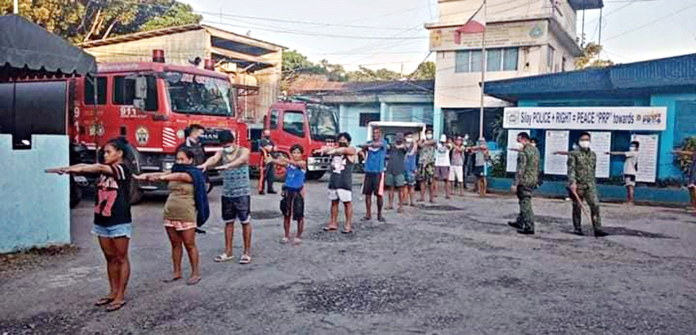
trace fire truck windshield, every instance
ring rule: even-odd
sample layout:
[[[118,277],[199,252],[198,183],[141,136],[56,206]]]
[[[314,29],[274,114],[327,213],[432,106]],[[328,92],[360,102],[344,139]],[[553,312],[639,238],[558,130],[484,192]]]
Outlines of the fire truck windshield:
[[[172,110],[179,113],[226,116],[233,116],[233,105],[230,84],[225,80],[216,78],[178,72],[167,72],[165,75],[169,97],[171,102]]]
[[[312,140],[324,141],[335,138],[338,134],[338,126],[335,115],[334,110],[328,107],[319,105],[308,104],[307,109],[309,116],[310,133]]]

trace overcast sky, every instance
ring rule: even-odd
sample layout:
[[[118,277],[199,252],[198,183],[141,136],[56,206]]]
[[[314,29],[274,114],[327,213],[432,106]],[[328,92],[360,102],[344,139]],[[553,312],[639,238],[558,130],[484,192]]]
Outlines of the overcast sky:
[[[437,0],[283,0],[225,1],[223,6],[219,0],[183,0],[204,14],[204,23],[234,32],[244,34],[295,49],[309,57],[314,62],[324,58],[353,70],[360,65],[374,68],[386,67],[399,72],[403,66],[405,72],[411,72],[428,54],[428,34],[423,27],[424,23],[437,21]],[[606,50],[604,57],[619,63],[624,63],[696,52],[696,0],[605,0],[602,40]],[[586,14],[586,36],[589,41],[598,41],[599,10],[589,10]],[[579,34],[582,14],[578,13],[578,30]]]

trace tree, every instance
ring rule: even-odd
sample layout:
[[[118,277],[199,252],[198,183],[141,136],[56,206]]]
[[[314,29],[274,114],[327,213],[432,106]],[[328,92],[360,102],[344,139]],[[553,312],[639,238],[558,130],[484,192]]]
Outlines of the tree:
[[[610,66],[614,64],[611,60],[606,60],[600,59],[600,55],[602,50],[603,50],[603,46],[592,42],[589,42],[583,49],[583,55],[575,59],[575,64],[577,69],[582,69],[590,67],[603,67]]]
[[[19,14],[27,19],[44,27],[49,31],[75,43],[106,38],[131,33],[187,24],[197,24],[202,20],[202,16],[193,13],[193,8],[189,5],[173,0],[145,0],[137,2],[98,0],[19,0]],[[0,15],[12,13],[13,7],[13,0],[0,0]]]
[[[417,80],[430,80],[435,79],[436,71],[436,64],[431,61],[426,61],[428,62],[421,63],[418,67],[409,77],[409,78]]]

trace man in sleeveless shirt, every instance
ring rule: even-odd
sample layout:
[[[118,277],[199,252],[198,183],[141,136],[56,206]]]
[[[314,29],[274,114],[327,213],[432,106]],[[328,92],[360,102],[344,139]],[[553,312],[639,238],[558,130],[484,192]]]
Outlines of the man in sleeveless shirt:
[[[357,152],[355,148],[350,146],[351,138],[348,133],[342,133],[338,135],[339,148],[327,147],[323,147],[320,153],[332,156],[331,173],[329,184],[329,198],[331,201],[331,215],[329,224],[324,229],[324,231],[338,231],[338,221],[339,202],[343,202],[346,216],[343,233],[347,234],[352,233],[352,173],[353,167],[357,159]]]
[[[223,262],[232,260],[234,228],[235,220],[239,220],[242,225],[244,250],[239,263],[244,264],[251,263],[251,237],[252,231],[250,223],[250,186],[248,162],[249,158],[249,150],[236,144],[232,135],[223,148],[199,167],[204,170],[212,167],[221,172],[223,179],[222,200],[221,198],[223,219],[226,223],[225,230],[225,252],[215,258],[215,262]],[[223,164],[218,166],[219,162]]]

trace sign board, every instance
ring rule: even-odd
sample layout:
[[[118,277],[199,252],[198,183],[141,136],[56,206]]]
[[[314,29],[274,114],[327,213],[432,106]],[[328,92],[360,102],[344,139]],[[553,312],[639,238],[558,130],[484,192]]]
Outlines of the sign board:
[[[632,141],[637,141],[640,143],[638,159],[637,165],[638,169],[636,177],[636,182],[655,183],[656,178],[658,147],[659,135],[632,135]]]
[[[567,175],[567,155],[555,155],[552,153],[559,151],[568,151],[569,141],[569,131],[555,131],[551,130],[546,132],[545,137],[545,145],[544,174],[555,175]]]
[[[595,152],[597,158],[596,165],[596,172],[595,174],[596,178],[610,178],[610,162],[611,156],[605,153],[611,151],[611,132],[590,132],[591,140],[591,150]]]
[[[517,143],[517,137],[519,133],[526,132],[529,134],[529,130],[508,130],[507,152],[507,156],[506,171],[509,172],[516,172],[517,168],[517,164],[518,152],[510,149],[515,148],[515,143]]]
[[[547,23],[538,21],[521,21],[515,22],[488,24],[486,28],[486,48],[507,47],[538,45],[545,43],[547,35]],[[460,44],[455,43],[455,38],[456,30],[460,28],[464,23],[460,25],[450,27],[430,28],[430,50],[435,51],[457,50],[468,49],[481,49],[482,45],[482,33],[466,34],[460,34]]]
[[[504,108],[504,128],[548,129],[571,130],[593,130],[662,131],[666,130],[667,114],[667,107],[521,107]]]

